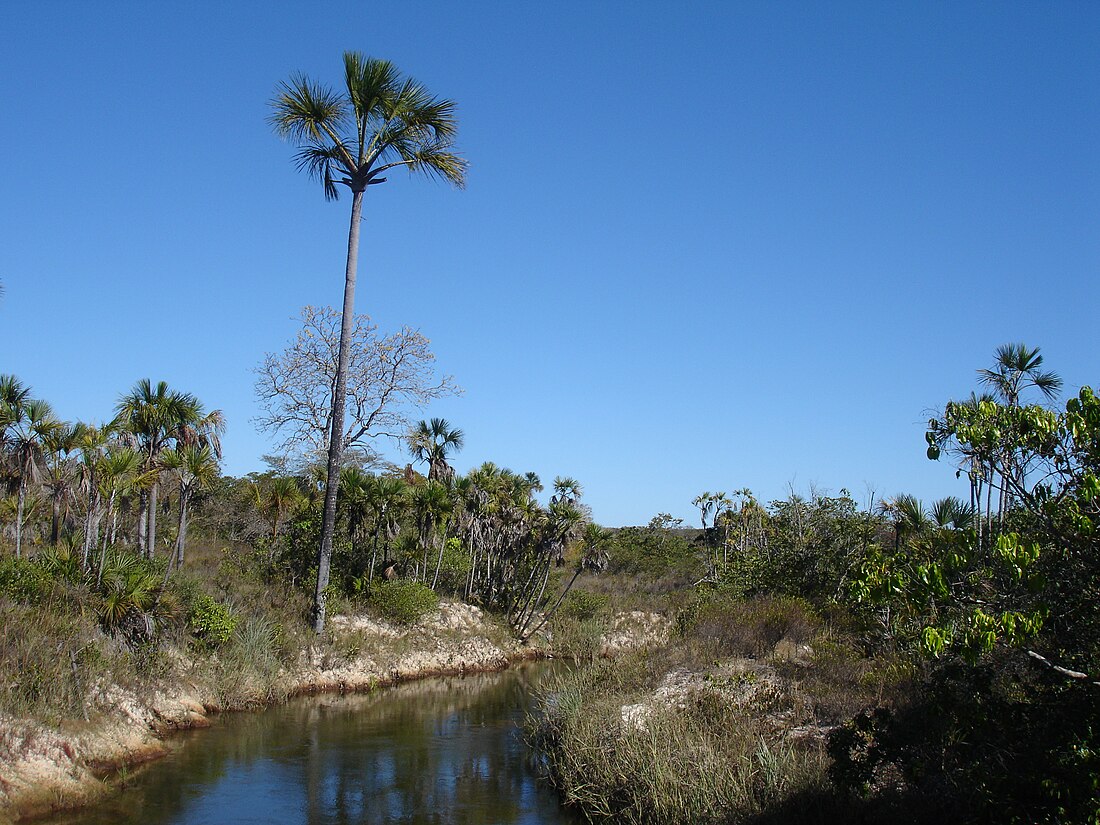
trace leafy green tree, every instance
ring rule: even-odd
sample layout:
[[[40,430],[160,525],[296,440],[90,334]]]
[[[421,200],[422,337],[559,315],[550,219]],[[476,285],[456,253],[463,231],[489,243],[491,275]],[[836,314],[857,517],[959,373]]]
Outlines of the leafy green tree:
[[[402,77],[393,64],[352,52],[344,53],[345,90],[337,93],[299,74],[278,88],[270,121],[278,134],[298,144],[297,165],[322,183],[326,199],[337,199],[340,185],[351,191],[352,201],[340,339],[330,427],[328,465],[313,622],[315,632],[323,633],[325,622],[325,589],[328,585],[336,511],[336,499],[342,455],[349,341],[352,332],[363,197],[369,186],[384,183],[387,170],[402,168],[464,186],[466,164],[452,149],[457,127],[454,101],[434,97],[418,82]]]
[[[1100,707],[1096,692],[1100,683],[1100,558],[1096,539],[1100,518],[1100,399],[1086,386],[1058,412],[1041,406],[987,400],[947,404],[943,415],[929,423],[929,455],[1013,456],[1022,472],[1003,472],[1002,481],[1015,503],[1005,522],[1012,527],[979,543],[967,506],[945,505],[933,528],[895,553],[870,552],[855,578],[853,592],[859,600],[891,610],[895,632],[924,651],[930,678],[904,707],[861,715],[833,740],[838,775],[871,786],[880,767],[889,765],[916,788],[934,788],[957,799],[957,821],[1092,822],[1100,808]]]

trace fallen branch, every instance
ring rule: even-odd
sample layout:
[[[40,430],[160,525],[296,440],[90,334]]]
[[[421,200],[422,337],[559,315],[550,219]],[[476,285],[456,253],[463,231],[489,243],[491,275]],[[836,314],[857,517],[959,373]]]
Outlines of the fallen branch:
[[[1082,672],[1072,670],[1055,664],[1045,657],[1038,653],[1032,650],[1027,650],[1028,655],[1057,672],[1069,678],[1081,681],[1092,681],[1092,684],[1100,686],[1100,681],[1095,680],[1087,674]]]

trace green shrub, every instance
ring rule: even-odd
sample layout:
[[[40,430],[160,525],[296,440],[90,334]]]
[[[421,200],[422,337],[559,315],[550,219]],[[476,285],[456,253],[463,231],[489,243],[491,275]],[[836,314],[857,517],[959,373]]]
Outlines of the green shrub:
[[[440,591],[456,593],[464,588],[472,563],[470,553],[462,544],[460,539],[452,537],[446,543],[442,557],[439,564],[439,575],[437,585]]]
[[[568,594],[559,611],[559,615],[581,621],[604,617],[610,612],[610,597],[605,594],[599,594],[583,590],[574,589]]]
[[[39,600],[49,591],[51,583],[50,576],[38,565],[28,559],[11,557],[0,562],[0,594],[22,602],[34,602]]]
[[[189,624],[192,632],[202,647],[213,649],[224,644],[231,638],[239,620],[228,607],[203,594],[195,598],[192,603],[189,618]]]
[[[384,582],[377,586],[371,595],[371,603],[386,620],[407,624],[414,622],[437,606],[439,597],[431,588],[417,582],[398,580],[399,581]]]

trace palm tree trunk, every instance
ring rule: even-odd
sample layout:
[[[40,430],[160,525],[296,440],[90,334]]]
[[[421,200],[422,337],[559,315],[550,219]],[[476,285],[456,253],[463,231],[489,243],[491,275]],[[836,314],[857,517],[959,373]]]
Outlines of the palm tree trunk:
[[[115,512],[116,490],[112,489],[108,504],[107,516],[111,523],[111,527],[109,530],[105,525],[102,546],[104,550],[109,542],[113,545],[114,541],[115,523],[117,520],[117,515]]]
[[[156,524],[158,500],[159,484],[155,482],[151,485],[149,493],[148,520],[147,543],[145,553],[146,557],[150,559],[154,558],[156,535]]]
[[[520,639],[520,643],[525,643],[549,621],[560,607],[581,572],[582,568],[578,566],[568,584],[562,592],[553,606],[543,617],[539,624],[528,632],[523,633]]]
[[[148,491],[142,488],[139,493],[139,500],[137,520],[137,530],[138,534],[137,541],[139,551],[143,556],[146,550],[148,526]]]
[[[185,547],[187,528],[187,515],[189,494],[181,485],[180,496],[180,507],[176,548],[176,568],[181,570],[184,562]]]
[[[25,477],[20,480],[18,495],[16,529],[16,557],[21,559],[21,545],[26,489]]]
[[[450,523],[448,521],[444,526],[440,547],[431,587],[434,591],[438,580],[442,561],[450,527]]]
[[[336,499],[343,448],[343,437],[348,361],[351,334],[354,323],[354,298],[357,274],[357,264],[362,206],[364,190],[353,191],[352,211],[350,223],[340,341],[338,352],[336,383],[333,395],[326,484],[321,539],[318,556],[318,572],[314,604],[313,631],[320,635],[324,630],[326,614],[325,593],[329,580],[336,512]]]
[[[50,538],[49,542],[51,547],[56,547],[59,539],[61,515],[61,498],[55,495],[52,504],[51,527]]]

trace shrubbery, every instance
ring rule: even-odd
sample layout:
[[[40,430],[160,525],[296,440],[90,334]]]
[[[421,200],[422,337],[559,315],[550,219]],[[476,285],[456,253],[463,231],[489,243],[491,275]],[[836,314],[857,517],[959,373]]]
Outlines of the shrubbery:
[[[418,582],[402,580],[383,582],[376,585],[370,596],[370,604],[387,620],[404,624],[411,624],[438,606],[439,596],[430,588]]]
[[[21,602],[34,602],[39,600],[48,592],[51,582],[50,576],[37,564],[25,558],[10,557],[0,561],[0,596],[5,596]]]
[[[216,601],[206,594],[200,594],[192,603],[189,618],[189,626],[199,645],[211,649],[215,649],[226,643],[231,638],[239,620],[228,607]]]

